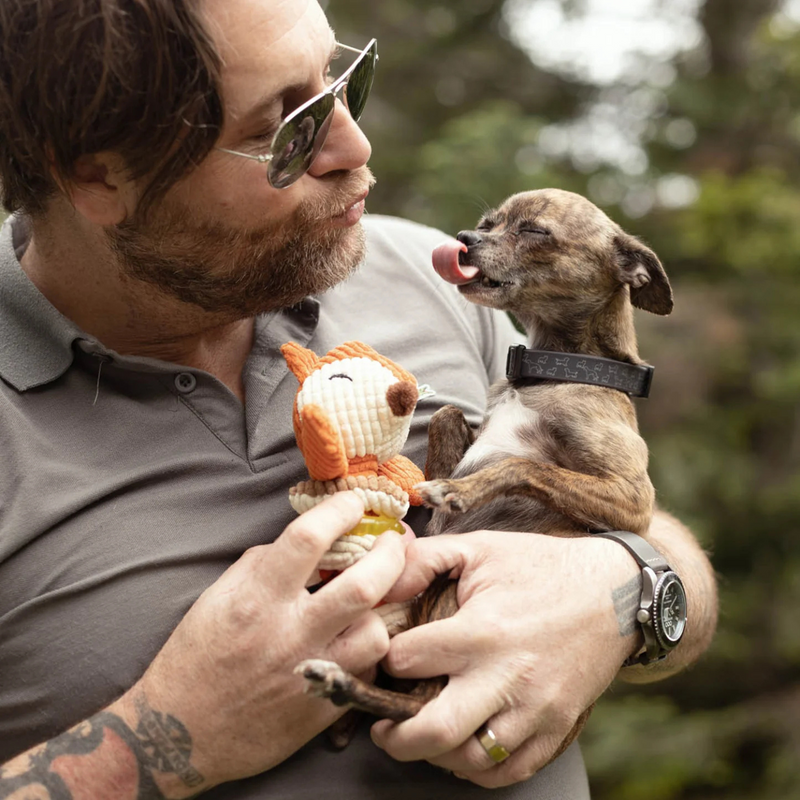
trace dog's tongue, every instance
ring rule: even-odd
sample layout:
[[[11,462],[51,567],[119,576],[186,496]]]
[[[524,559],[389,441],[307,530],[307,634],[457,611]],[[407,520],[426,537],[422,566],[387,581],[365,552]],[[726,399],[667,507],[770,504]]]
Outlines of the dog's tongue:
[[[480,270],[476,267],[460,265],[459,260],[459,252],[467,252],[467,245],[457,241],[451,241],[437,247],[433,252],[432,256],[433,266],[441,278],[453,284],[458,285],[470,282],[479,274]]]

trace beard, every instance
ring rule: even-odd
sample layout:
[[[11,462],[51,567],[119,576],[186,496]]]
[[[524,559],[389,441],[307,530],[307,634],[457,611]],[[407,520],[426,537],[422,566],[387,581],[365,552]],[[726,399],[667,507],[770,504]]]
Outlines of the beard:
[[[345,211],[352,201],[375,183],[371,172],[364,167],[343,177],[322,197],[307,201],[296,208],[290,217],[268,223],[256,229],[235,228],[218,221],[199,220],[192,206],[163,201],[149,211],[144,220],[134,217],[104,231],[110,246],[117,257],[124,276],[152,285],[165,294],[226,319],[235,320],[295,305],[309,295],[320,294],[348,278],[359,266],[365,255],[365,236],[360,223],[351,227],[337,227],[330,224],[331,218]]]

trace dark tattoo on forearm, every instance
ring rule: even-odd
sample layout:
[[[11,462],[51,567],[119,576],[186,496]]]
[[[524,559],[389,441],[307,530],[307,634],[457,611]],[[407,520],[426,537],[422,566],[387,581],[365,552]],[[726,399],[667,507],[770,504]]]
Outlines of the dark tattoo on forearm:
[[[139,715],[139,721],[135,732],[118,716],[109,712],[101,712],[28,753],[28,763],[23,772],[0,766],[0,800],[11,798],[22,800],[29,798],[53,800],[73,800],[73,795],[67,782],[53,767],[55,761],[62,756],[89,756],[100,748],[104,741],[107,731],[111,731],[121,739],[135,758],[138,771],[135,794],[136,800],[166,800],[154,779],[154,771],[176,775],[190,788],[198,788],[206,780],[190,763],[192,740],[186,727],[174,717],[153,711],[143,693],[136,697],[135,707]],[[108,769],[104,764],[98,770]]]
[[[136,697],[135,706],[140,718],[136,733],[139,739],[149,766],[162,772],[175,773],[190,788],[196,787],[204,783],[204,777],[190,764],[192,741],[187,729],[181,722],[171,715],[165,715],[150,708],[143,694]]]
[[[642,579],[640,574],[611,592],[617,619],[620,636],[625,637],[634,634],[638,629],[636,618],[636,613],[640,604],[642,588]]]

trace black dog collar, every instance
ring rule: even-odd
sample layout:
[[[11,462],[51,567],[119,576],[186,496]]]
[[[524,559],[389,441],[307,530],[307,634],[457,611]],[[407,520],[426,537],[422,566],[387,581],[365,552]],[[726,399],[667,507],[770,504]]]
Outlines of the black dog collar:
[[[506,369],[506,377],[510,380],[533,378],[591,384],[619,390],[633,396],[647,398],[649,394],[654,370],[653,366],[640,366],[605,358],[549,351],[528,349],[523,345],[509,347]]]

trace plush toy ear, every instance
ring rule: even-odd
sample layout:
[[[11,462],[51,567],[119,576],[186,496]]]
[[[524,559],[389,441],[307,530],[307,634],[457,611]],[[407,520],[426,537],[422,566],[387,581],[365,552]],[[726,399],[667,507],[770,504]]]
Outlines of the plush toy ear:
[[[289,342],[280,348],[289,368],[302,385],[305,379],[313,372],[321,367],[322,363],[314,352],[299,345],[293,342]]]
[[[615,237],[614,243],[619,279],[630,286],[630,295],[633,306],[660,315],[669,315],[673,308],[673,295],[669,281],[660,261],[654,252],[634,237],[627,234],[622,234]]]

